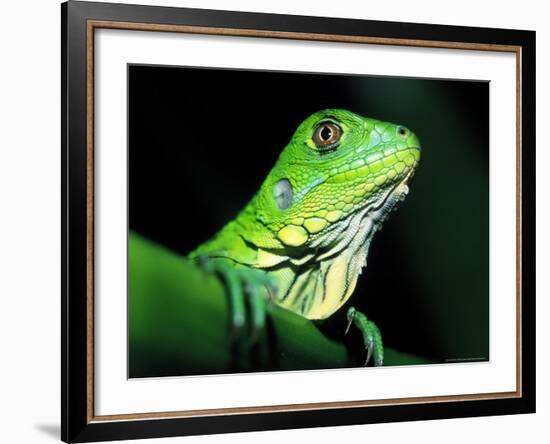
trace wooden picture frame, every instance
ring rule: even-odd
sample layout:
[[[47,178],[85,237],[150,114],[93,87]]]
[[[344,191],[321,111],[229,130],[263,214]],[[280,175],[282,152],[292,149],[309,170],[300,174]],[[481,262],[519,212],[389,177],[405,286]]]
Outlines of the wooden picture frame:
[[[535,32],[524,31],[327,18],[69,1],[62,5],[62,255],[62,398],[61,435],[64,442],[77,442],[265,430],[524,413],[535,412]],[[456,49],[514,54],[516,59],[516,252],[516,390],[496,393],[469,393],[460,395],[394,398],[381,400],[345,401],[157,412],[135,412],[131,414],[95,415],[94,407],[94,143],[94,34],[99,28],[144,32],[184,33],[207,35],[380,45],[420,48]]]

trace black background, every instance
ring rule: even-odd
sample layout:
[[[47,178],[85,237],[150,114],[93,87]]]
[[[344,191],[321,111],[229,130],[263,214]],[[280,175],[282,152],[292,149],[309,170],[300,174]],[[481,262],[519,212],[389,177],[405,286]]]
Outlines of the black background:
[[[397,78],[184,68],[130,65],[129,70],[129,228],[184,255],[210,237],[237,214],[257,190],[296,128],[309,114],[324,108],[345,108],[362,115],[405,125],[419,136],[423,149],[423,157],[409,196],[374,238],[366,268],[350,301],[378,324],[387,346],[438,361],[469,358],[489,359],[488,232],[489,213],[488,182],[488,110],[489,87],[487,82],[427,80]],[[330,336],[343,325],[340,312],[325,328]]]

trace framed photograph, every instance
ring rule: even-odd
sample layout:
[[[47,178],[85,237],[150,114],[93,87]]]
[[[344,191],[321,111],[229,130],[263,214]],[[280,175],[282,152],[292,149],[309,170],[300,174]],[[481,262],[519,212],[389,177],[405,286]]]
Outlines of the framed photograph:
[[[535,412],[535,32],[524,31],[68,1],[62,5],[62,402],[62,440],[76,442],[522,413]]]

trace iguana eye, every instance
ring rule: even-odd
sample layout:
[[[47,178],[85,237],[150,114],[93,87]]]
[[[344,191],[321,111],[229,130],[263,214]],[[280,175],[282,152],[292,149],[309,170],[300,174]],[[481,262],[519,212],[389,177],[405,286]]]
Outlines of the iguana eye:
[[[315,145],[319,148],[323,148],[330,147],[338,143],[340,139],[342,134],[342,130],[337,124],[330,122],[323,122],[318,125],[315,130],[313,134],[312,139]]]

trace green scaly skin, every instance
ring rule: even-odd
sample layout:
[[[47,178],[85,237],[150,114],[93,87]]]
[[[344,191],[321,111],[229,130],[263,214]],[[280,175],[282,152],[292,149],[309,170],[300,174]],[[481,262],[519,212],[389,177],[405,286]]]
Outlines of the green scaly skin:
[[[329,317],[345,303],[353,292],[359,275],[365,266],[369,246],[375,232],[379,230],[390,212],[408,193],[408,183],[417,168],[421,151],[418,137],[405,127],[360,116],[346,110],[328,109],[313,114],[302,122],[254,197],[235,219],[227,224],[210,240],[201,245],[189,255],[211,271],[220,274],[228,287],[232,310],[233,325],[238,329],[245,325],[245,298],[249,301],[254,335],[265,325],[266,297],[278,305],[309,319],[318,320]],[[380,333],[375,324],[352,307],[348,312],[349,327],[352,323],[363,333],[368,361],[373,354],[375,365],[383,365],[383,347]],[[335,125],[340,129],[338,141],[328,146],[320,146],[315,136],[327,125]]]

